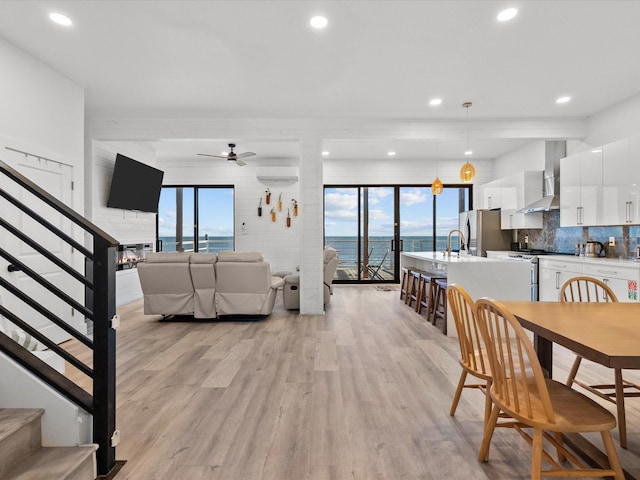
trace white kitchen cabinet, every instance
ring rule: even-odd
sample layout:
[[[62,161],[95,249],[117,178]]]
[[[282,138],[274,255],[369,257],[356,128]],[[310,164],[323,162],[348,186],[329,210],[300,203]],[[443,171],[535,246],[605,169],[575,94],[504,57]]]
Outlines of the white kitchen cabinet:
[[[543,227],[542,213],[520,213],[515,209],[501,209],[501,229],[517,229],[526,228],[537,229]]]
[[[543,180],[541,171],[523,171],[485,184],[482,188],[482,208],[501,208],[501,229],[528,228],[543,228],[542,213],[518,213],[519,210],[542,197],[542,190]]]
[[[635,224],[640,223],[639,201],[640,197],[640,173],[637,162],[634,156],[640,152],[640,137],[633,137],[620,140],[603,146],[603,172],[602,176],[603,190],[602,216],[604,224],[612,225]]]
[[[598,279],[605,283],[612,289],[619,301],[624,302],[638,302],[638,284],[640,280],[640,265],[632,262],[612,259],[577,257],[567,256],[569,257],[539,257],[539,301],[558,301],[560,290],[565,281],[575,276],[586,276]]]
[[[637,268],[624,267],[613,264],[592,264],[586,263],[583,267],[583,275],[593,277],[602,281],[610,287],[620,302],[638,302],[638,282],[640,278],[640,270]]]
[[[564,261],[563,259],[549,258],[539,258],[539,301],[559,301],[560,289],[566,280],[575,276],[582,275],[582,264],[569,261]]]
[[[604,224],[602,220],[602,147],[566,157],[560,163],[560,222],[561,226],[591,226]]]
[[[488,209],[501,208],[502,204],[502,195],[501,184],[500,180],[497,180],[484,185],[483,184],[482,191],[482,202],[481,208]]]

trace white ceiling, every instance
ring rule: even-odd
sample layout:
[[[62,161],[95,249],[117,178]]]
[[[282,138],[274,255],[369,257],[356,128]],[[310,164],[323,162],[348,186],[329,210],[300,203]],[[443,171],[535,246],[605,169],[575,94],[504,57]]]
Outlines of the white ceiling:
[[[636,57],[640,38],[640,1],[516,1],[131,1],[0,1],[0,36],[49,65],[85,88],[87,116],[112,118],[293,119],[351,119],[356,126],[358,119],[462,123],[460,139],[387,143],[382,132],[378,141],[329,141],[325,146],[334,158],[384,157],[391,148],[407,158],[460,158],[464,149],[465,101],[474,102],[468,114],[475,125],[484,121],[518,119],[558,120],[584,118],[640,92],[640,63]],[[218,154],[230,140],[238,143],[238,152],[251,149],[266,157],[289,156],[292,142],[254,142],[249,138],[216,138],[214,132],[209,142],[165,141],[155,143],[160,155],[192,154],[201,151]],[[481,133],[471,131],[472,145],[476,158],[494,158],[523,144],[527,139],[483,139]],[[54,10],[67,15],[75,22],[69,29],[51,23],[47,15]],[[519,7],[518,17],[507,23],[496,22],[496,13],[508,6]],[[320,32],[310,28],[309,17],[319,13],[329,17],[329,26]],[[570,94],[572,102],[557,106],[555,98]],[[429,98],[440,97],[444,103],[436,108],[428,106]]]

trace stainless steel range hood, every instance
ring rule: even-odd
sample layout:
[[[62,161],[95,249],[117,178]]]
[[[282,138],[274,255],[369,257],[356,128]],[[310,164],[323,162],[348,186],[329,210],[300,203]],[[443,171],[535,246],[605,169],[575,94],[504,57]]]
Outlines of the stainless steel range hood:
[[[560,189],[560,160],[566,156],[566,141],[547,141],[545,144],[545,165],[543,185],[543,197],[517,211],[520,213],[530,213],[547,211],[559,209],[560,205],[559,193]]]

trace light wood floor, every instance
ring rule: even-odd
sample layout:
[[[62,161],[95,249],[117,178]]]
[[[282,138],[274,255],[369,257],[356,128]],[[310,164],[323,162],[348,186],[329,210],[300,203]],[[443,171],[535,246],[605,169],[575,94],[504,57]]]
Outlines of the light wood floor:
[[[267,318],[200,321],[185,318],[161,322],[159,316],[143,316],[141,301],[118,309],[123,322],[118,332],[117,365],[117,424],[122,438],[116,458],[128,461],[115,480],[298,480],[529,479],[530,447],[511,429],[498,429],[493,439],[490,462],[480,464],[476,459],[482,431],[483,396],[478,392],[465,390],[455,418],[448,414],[459,372],[457,340],[445,336],[398,300],[399,291],[380,291],[374,286],[338,285],[325,316],[303,316],[283,310],[280,298],[273,314]],[[619,449],[623,466],[640,479],[640,399],[629,401],[629,451]],[[556,353],[556,378],[563,378],[572,355]],[[592,375],[608,380],[613,374],[605,369]]]

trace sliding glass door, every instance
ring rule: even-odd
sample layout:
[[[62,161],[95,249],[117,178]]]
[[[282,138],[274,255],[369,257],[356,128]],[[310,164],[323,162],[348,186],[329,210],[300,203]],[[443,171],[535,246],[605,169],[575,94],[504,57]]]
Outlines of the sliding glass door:
[[[234,187],[185,186],[165,186],[161,191],[157,221],[157,251],[195,252],[214,253],[224,250],[234,250]]]
[[[336,274],[338,281],[353,282],[396,282],[398,277],[397,266],[397,256],[393,253],[398,244],[397,231],[397,188],[390,186],[363,186],[361,187],[325,187],[325,244],[336,248],[340,261]]]
[[[396,281],[395,260],[393,252],[395,236],[396,201],[394,187],[361,187],[360,192],[361,199],[360,204],[360,239],[361,243],[359,263],[360,267],[360,280],[391,282]]]
[[[402,251],[412,252],[444,250],[449,230],[458,227],[459,212],[470,209],[470,186],[447,186],[441,195],[436,196],[432,194],[430,186],[415,186],[325,186],[324,206],[325,228],[325,244],[336,248],[340,261],[336,276],[336,282],[351,283],[393,283],[399,281],[400,255]]]

